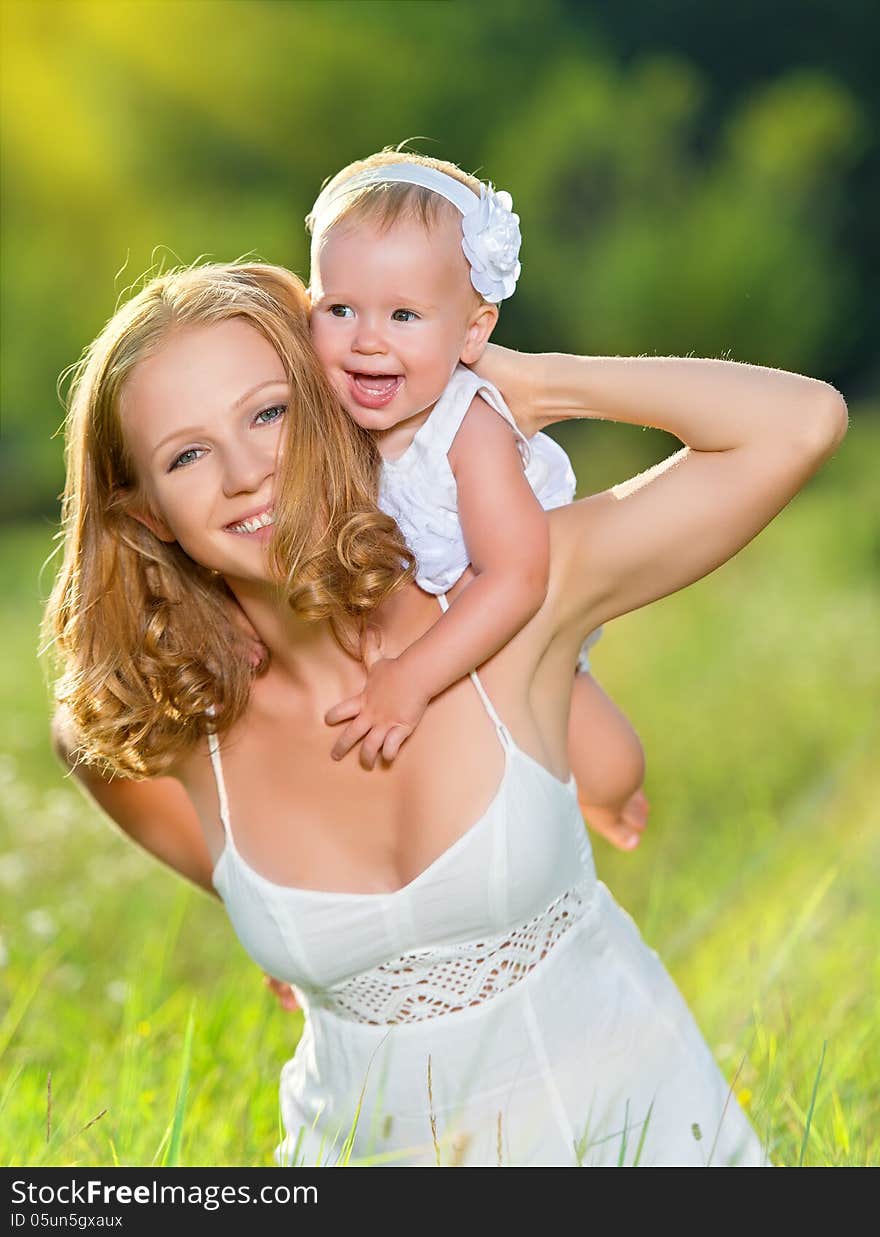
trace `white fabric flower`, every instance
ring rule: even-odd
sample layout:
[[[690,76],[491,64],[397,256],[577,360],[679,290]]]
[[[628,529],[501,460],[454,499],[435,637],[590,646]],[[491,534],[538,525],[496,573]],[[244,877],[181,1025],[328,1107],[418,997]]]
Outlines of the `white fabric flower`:
[[[512,295],[521,270],[518,258],[521,242],[519,216],[512,212],[512,197],[507,191],[495,191],[492,186],[481,184],[480,200],[462,219],[463,238],[462,248],[471,266],[471,281],[476,290],[488,301],[496,303]]]

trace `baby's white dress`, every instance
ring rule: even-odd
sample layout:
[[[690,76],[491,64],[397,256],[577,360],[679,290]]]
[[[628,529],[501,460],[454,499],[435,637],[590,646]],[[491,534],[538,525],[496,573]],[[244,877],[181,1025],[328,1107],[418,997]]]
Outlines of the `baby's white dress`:
[[[504,773],[486,812],[410,883],[390,893],[325,892],[280,885],[257,871],[240,854],[234,841],[218,740],[208,738],[226,843],[212,879],[243,946],[262,969],[293,986],[306,1018],[294,1056],[281,1069],[280,1103],[285,1132],[275,1151],[275,1164],[312,1166],[339,1163],[351,1129],[350,1163],[410,1166],[762,1166],[770,1163],[758,1137],[730,1089],[673,979],[596,873],[573,777],[564,783],[515,742],[474,673],[470,676],[504,751]],[[454,768],[455,752],[443,754]]]
[[[577,481],[567,454],[552,438],[540,432],[528,440],[519,429],[498,388],[459,364],[434,408],[405,451],[397,460],[385,460],[381,469],[378,501],[381,508],[395,519],[417,563],[416,583],[427,592],[437,595],[447,592],[462,574],[470,562],[459,517],[456,482],[447,455],[474,397],[478,394],[512,426],[523,459],[525,475],[545,511],[573,502]],[[603,630],[601,626],[585,637],[576,666],[579,672],[590,672],[588,651],[599,638]]]

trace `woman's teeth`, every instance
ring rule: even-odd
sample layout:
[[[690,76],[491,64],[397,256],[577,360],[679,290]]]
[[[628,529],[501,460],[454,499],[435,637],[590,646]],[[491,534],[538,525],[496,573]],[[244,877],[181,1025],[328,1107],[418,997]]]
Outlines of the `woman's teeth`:
[[[234,532],[253,533],[264,527],[274,524],[274,512],[267,511],[258,516],[252,517],[238,523],[229,525],[229,529]]]

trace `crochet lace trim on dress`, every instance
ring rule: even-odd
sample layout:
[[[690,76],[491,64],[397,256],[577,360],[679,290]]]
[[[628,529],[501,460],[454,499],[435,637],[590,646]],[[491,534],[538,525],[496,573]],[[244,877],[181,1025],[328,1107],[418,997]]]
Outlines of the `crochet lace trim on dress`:
[[[584,882],[558,896],[547,909],[522,924],[477,941],[445,944],[400,955],[315,994],[313,1002],[340,1016],[373,1026],[426,1020],[482,1004],[517,984],[547,957],[551,950],[583,917],[590,902],[589,891],[593,882]]]

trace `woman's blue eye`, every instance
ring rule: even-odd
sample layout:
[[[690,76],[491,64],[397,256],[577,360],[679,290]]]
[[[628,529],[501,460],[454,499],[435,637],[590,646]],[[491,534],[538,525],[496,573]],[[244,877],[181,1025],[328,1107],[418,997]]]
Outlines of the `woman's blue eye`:
[[[407,322],[415,320],[419,317],[415,312],[407,309],[398,309],[393,312],[392,319],[396,321]]]
[[[329,307],[330,314],[337,317],[344,318],[354,314],[350,306],[339,304],[334,304]]]
[[[276,405],[259,411],[254,417],[254,422],[259,425],[270,425],[275,423],[287,412],[287,405]],[[169,472],[181,467],[185,467],[195,462],[204,452],[204,448],[188,448],[175,457],[168,468]]]
[[[198,456],[200,449],[196,448],[190,448],[179,454],[172,462],[169,471],[185,466],[193,462]]]
[[[286,412],[287,408],[285,405],[278,405],[260,411],[256,416],[255,420],[258,420],[260,424],[270,424],[278,420]]]

